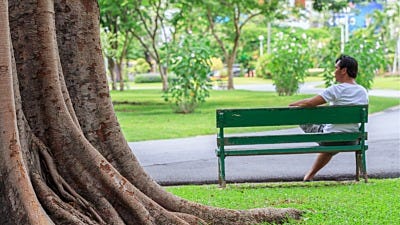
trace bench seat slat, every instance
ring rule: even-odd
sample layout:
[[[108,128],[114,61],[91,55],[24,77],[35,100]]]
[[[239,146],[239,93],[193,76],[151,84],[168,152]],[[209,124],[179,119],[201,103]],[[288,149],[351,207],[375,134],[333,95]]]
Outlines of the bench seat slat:
[[[276,135],[254,136],[237,136],[225,137],[223,138],[225,146],[240,145],[266,144],[290,143],[313,142],[318,142],[341,141],[352,141],[367,137],[367,133],[356,132],[354,133],[324,133],[302,134],[280,135]],[[221,138],[218,138],[218,145],[221,145]]]
[[[309,153],[332,152],[350,152],[359,151],[363,150],[361,145],[352,145],[350,146],[317,146],[307,147],[287,148],[265,149],[255,149],[245,150],[247,149],[239,150],[225,150],[224,152],[225,156],[236,156],[259,155],[263,155],[286,154],[300,154]],[[220,151],[217,148],[216,153],[218,157],[220,152]]]

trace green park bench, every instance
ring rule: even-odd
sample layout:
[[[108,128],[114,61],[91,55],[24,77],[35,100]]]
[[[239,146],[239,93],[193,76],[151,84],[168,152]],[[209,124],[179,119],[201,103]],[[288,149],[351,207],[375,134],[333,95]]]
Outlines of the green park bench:
[[[365,125],[368,120],[368,105],[356,105],[352,106],[322,106],[309,108],[293,107],[271,108],[220,109],[216,110],[216,125],[218,129],[216,154],[218,158],[219,182],[220,187],[226,187],[225,170],[225,157],[230,156],[270,155],[283,154],[296,154],[330,152],[355,152],[356,164],[356,180],[359,181],[360,171],[364,177],[366,183],[367,182],[366,159],[365,152],[368,148],[366,143],[367,133],[365,130]],[[359,123],[360,127],[358,132],[350,133],[303,133],[276,135],[278,134],[264,135],[226,135],[227,128],[271,126],[280,126],[306,124],[345,124],[348,123]],[[315,142],[336,142],[355,141],[359,139],[358,144],[354,145],[320,146],[315,144]],[[285,144],[288,143],[309,143],[309,147],[308,144]]]

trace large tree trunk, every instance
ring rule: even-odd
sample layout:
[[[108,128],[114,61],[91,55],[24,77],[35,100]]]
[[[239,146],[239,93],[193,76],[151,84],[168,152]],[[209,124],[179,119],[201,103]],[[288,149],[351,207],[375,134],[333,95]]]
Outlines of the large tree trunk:
[[[0,224],[178,224],[253,224],[265,221],[283,222],[287,217],[298,218],[300,214],[299,210],[266,208],[243,211],[214,208],[187,201],[168,193],[148,176],[135,158],[122,134],[111,104],[99,38],[98,4],[93,0],[12,0],[14,1],[0,0],[0,100],[2,104],[0,108]]]

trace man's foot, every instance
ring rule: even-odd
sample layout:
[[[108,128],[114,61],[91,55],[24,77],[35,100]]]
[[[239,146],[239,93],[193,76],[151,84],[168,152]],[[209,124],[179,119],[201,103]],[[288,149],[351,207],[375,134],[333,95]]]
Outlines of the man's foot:
[[[313,176],[312,173],[311,175],[309,171],[304,177],[303,180],[305,182],[309,182],[313,180]]]

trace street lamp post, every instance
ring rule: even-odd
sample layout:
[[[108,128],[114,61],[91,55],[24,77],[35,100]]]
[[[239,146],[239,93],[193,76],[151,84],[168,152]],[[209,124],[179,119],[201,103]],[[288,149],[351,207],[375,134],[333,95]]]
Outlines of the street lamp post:
[[[260,56],[264,55],[263,54],[263,44],[264,36],[262,35],[261,34],[258,38],[260,42]]]
[[[343,14],[344,18],[342,18],[340,22],[341,26],[341,53],[345,52],[344,51],[345,45],[348,41],[349,39],[349,17],[350,9],[351,8],[347,7],[343,9]]]
[[[267,29],[268,33],[267,36],[268,34],[267,39],[267,54],[270,54],[271,53],[270,50],[271,32],[271,24],[272,23],[268,22]]]

